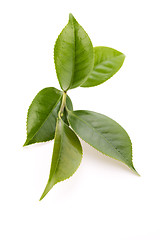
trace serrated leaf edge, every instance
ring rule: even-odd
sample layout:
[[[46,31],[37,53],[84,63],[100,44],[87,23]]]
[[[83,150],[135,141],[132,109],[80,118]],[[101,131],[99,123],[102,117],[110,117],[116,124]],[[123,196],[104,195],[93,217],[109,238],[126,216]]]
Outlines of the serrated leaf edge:
[[[36,144],[34,143],[27,144],[29,143],[32,138],[33,140],[33,138],[42,127],[49,117],[53,110],[57,105],[61,99],[62,97],[62,92],[59,90],[58,90],[61,94],[61,95],[58,99],[56,103],[50,112],[45,120],[41,125],[40,127],[30,139],[28,141],[28,137],[26,140],[23,146],[23,147],[29,145]],[[32,101],[28,109],[27,115],[26,128],[27,138],[28,136],[28,121],[30,110],[34,100],[36,97],[40,92],[39,91]],[[37,142],[35,143],[47,142],[53,140],[52,138],[51,140]],[[41,91],[45,89],[45,88],[41,90]]]
[[[70,90],[68,89],[73,89],[71,88],[70,88],[72,84],[70,83],[67,89],[65,90],[63,89],[60,81],[58,77],[56,65],[55,60],[55,56],[54,51],[55,53],[55,47],[59,38],[63,31],[69,23],[70,21],[70,15],[72,16],[74,20],[84,31],[88,37],[90,42],[92,46],[93,49],[93,45],[91,40],[89,36],[82,26],[80,25],[71,13],[69,15],[69,20],[65,27],[62,30],[58,36],[55,42],[53,50],[53,54],[54,64],[57,76],[58,81],[62,90],[65,91]],[[92,64],[92,68],[88,74],[84,79],[84,81],[78,86],[80,86],[85,83],[85,82],[91,73],[94,67],[94,49],[93,51],[93,57]],[[74,28],[74,35],[75,33],[75,26]],[[73,80],[73,76],[71,81],[72,82]]]
[[[116,58],[122,55],[124,57],[123,61],[118,69],[111,77],[107,78],[102,82],[99,83],[95,85],[89,86],[81,86],[86,83],[84,82],[87,82],[88,79],[90,75],[94,69],[96,67],[100,65],[106,61],[103,61],[100,63],[96,65],[94,65],[92,70],[88,76],[88,78],[87,77],[86,81],[84,81],[80,86],[80,87],[87,88],[98,86],[104,83],[113,77],[114,77],[115,74],[120,70],[123,65],[124,61],[126,57],[125,54],[124,54],[121,52],[113,48],[107,47],[108,48],[109,48],[118,52],[119,54],[120,55],[110,58],[110,60],[114,58]],[[102,47],[106,47],[104,46],[97,46],[95,47],[94,48]],[[95,52],[94,50],[94,54],[95,56]]]
[[[78,166],[76,170],[75,171],[75,172],[65,179],[60,181],[56,182],[52,187],[56,185],[57,183],[65,181],[72,177],[76,172],[80,166],[81,162],[82,162],[83,154],[83,149],[81,143],[79,139],[79,136],[73,131],[75,130],[73,130],[61,119],[66,126],[68,127],[74,132],[78,139],[81,147],[81,151],[82,155],[81,153],[81,158]],[[43,197],[43,193],[44,193],[47,186],[50,181],[49,182],[49,178],[48,181],[44,190],[39,200],[40,201],[48,194],[52,188],[49,190],[49,192],[47,192]],[[54,173],[55,173],[57,167],[56,166]],[[55,139],[56,137],[56,130],[55,132]],[[51,167],[50,165],[50,169],[51,171]],[[52,159],[51,162],[52,164]],[[50,178],[50,173],[49,176]],[[61,150],[61,147],[60,148]],[[58,161],[59,163],[59,160]],[[58,163],[57,164],[58,166]]]
[[[128,134],[124,128],[119,124],[116,122],[126,133],[130,141],[131,145],[131,152],[132,156],[131,160],[132,166],[130,166],[126,164],[122,161],[116,158],[111,157],[110,155],[106,154],[102,151],[98,149],[91,144],[89,143],[79,136],[77,132],[72,128],[72,129],[76,134],[77,135],[84,141],[92,147],[103,154],[104,155],[105,155],[111,158],[112,159],[113,159],[117,160],[121,162],[126,166],[128,167],[139,176],[140,176],[139,174],[134,167],[132,159],[133,159],[132,147],[132,143],[130,138]],[[70,122],[68,117],[68,121],[71,127],[72,127]],[[119,154],[119,151],[114,147],[117,151]],[[68,111],[71,112],[73,111]],[[115,121],[114,119],[113,121]]]

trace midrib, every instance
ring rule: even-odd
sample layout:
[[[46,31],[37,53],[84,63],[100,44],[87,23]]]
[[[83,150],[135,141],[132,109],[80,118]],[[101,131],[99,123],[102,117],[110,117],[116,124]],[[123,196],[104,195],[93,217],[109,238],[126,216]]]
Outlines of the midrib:
[[[111,142],[106,139],[103,135],[99,134],[99,132],[85,121],[78,117],[77,115],[73,114],[73,111],[71,114],[77,118],[81,121],[84,122],[88,127],[89,125],[89,129],[90,128],[94,131],[100,136],[103,137],[104,140],[110,145],[111,145],[112,148],[121,156],[122,156],[122,157],[125,161],[125,158],[116,148]]]

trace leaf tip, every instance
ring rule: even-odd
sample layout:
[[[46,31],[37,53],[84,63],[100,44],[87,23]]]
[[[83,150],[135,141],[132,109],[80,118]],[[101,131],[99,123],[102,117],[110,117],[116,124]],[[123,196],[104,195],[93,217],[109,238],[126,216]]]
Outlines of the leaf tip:
[[[28,145],[27,141],[27,139],[23,145],[23,147],[27,146]]]
[[[74,17],[72,13],[69,13],[69,19],[73,19]]]
[[[44,198],[43,193],[39,200],[40,201]]]
[[[41,196],[39,200],[40,201],[46,196],[47,192],[45,190],[47,189],[45,189]]]
[[[55,182],[52,178],[52,181],[48,180],[48,182],[44,190],[44,191],[41,196],[39,200],[40,201],[45,197],[52,188],[57,182]]]
[[[141,176],[134,167],[133,164],[130,168],[136,175],[140,177]]]
[[[24,142],[23,147],[27,146],[31,144],[32,144],[29,139],[26,139],[25,144]]]
[[[75,20],[76,22],[76,20],[71,12],[70,14],[69,12],[69,22],[72,22],[72,24]]]
[[[134,171],[137,176],[141,177],[141,176],[136,170]]]

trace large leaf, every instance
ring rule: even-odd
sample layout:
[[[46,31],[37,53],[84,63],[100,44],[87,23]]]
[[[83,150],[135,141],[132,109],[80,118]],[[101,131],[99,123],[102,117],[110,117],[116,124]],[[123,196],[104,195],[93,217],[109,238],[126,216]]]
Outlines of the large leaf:
[[[79,140],[73,131],[64,123],[62,119],[57,119],[57,121],[54,146],[52,160],[50,172],[49,179],[45,189],[40,199],[41,201],[44,197],[51,189],[55,184],[68,178],[73,175],[74,172],[76,171],[80,164],[82,157],[82,148]]]
[[[69,21],[65,28],[63,29],[56,42],[54,50],[54,57],[57,76],[61,87],[64,91],[80,86],[86,79],[90,73],[93,68],[94,61],[93,52],[93,47],[90,38],[84,30],[78,23],[71,13],[69,16]]]
[[[85,141],[98,150],[104,154],[113,158],[121,161],[127,165],[129,166],[129,168],[136,172],[132,162],[132,145],[129,137],[125,130],[116,122],[110,118],[104,115],[90,111],[86,111],[80,110],[78,111],[69,111],[68,116],[69,122],[73,130]]]
[[[58,112],[61,104],[62,96],[62,92],[52,87],[48,87],[40,91],[36,96],[32,102],[28,110],[27,119],[27,139],[24,145],[24,146],[38,142],[44,142],[50,140],[54,138],[56,123]],[[71,110],[73,109],[71,101],[68,96],[67,98],[67,107]]]
[[[122,53],[114,49],[106,47],[95,47],[94,50],[94,67],[91,73],[88,78],[81,86],[82,87],[92,87],[100,84],[104,82],[113,76],[121,67],[124,61],[125,57],[126,56]]]

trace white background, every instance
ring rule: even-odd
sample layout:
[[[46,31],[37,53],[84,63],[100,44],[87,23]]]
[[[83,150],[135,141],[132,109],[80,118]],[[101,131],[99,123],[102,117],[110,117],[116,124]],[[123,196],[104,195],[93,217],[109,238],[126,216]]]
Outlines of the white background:
[[[116,240],[160,240],[160,198],[159,194],[160,182],[160,129],[159,125],[160,119],[159,113],[160,91],[160,40],[159,29],[160,17],[158,0],[135,0],[89,1],[85,0],[77,1],[65,0],[51,1],[31,0],[25,1],[19,0],[2,0],[0,4],[0,111],[0,219],[0,239],[5,240],[15,239],[20,240],[52,239],[61,240],[101,239]],[[53,146],[53,141],[46,143],[22,148],[26,135],[26,116],[28,107],[38,91],[45,87],[52,86],[59,88],[54,68],[53,49],[56,38],[68,21],[68,15],[71,11],[90,36],[94,46],[101,45],[112,47],[122,52],[126,55],[125,63],[119,72],[112,78],[100,86],[86,89],[78,88],[68,93],[74,104],[74,109],[87,109],[102,113],[114,119],[126,129],[132,139],[133,147],[133,162],[141,177],[137,176],[121,163],[104,156],[83,142],[84,155],[81,165],[72,178],[56,185],[40,203],[39,199],[47,182],[49,173]]]

